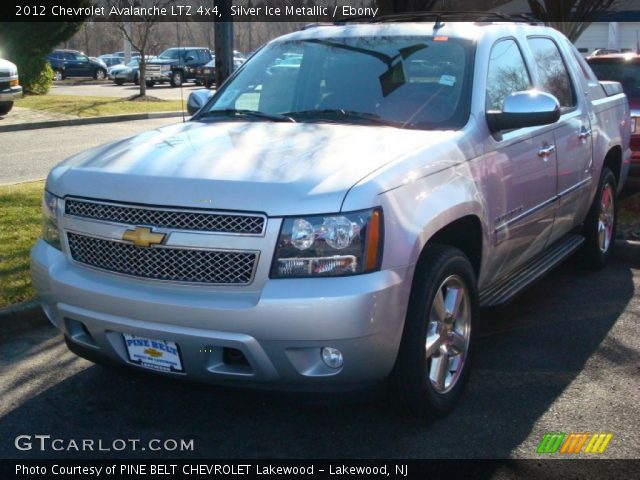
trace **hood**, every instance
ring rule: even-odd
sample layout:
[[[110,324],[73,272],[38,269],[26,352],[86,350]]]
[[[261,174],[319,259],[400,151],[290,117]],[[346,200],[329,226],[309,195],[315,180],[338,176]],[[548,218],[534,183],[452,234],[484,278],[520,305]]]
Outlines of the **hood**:
[[[152,59],[154,60],[149,60],[145,63],[148,65],[150,64],[159,65],[169,65],[178,64],[180,60],[178,59]]]
[[[17,68],[15,64],[4,59],[0,58],[0,70],[4,72],[5,71],[9,71],[10,75],[16,75],[17,73]]]
[[[70,195],[118,201],[159,205],[263,212],[272,216],[296,214],[339,212],[346,192],[359,181],[385,165],[447,140],[458,132],[403,130],[389,127],[299,123],[243,122],[220,122],[206,123],[191,121],[169,126],[95,148],[68,159],[53,169],[48,179],[47,189],[60,196]]]

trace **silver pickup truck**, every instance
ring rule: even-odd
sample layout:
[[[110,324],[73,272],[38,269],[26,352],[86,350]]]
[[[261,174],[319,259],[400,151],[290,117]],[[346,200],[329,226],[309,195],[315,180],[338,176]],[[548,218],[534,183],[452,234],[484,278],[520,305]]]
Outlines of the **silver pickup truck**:
[[[316,26],[272,40],[241,67],[191,120],[107,144],[74,156],[52,169],[45,186],[43,235],[32,251],[33,281],[49,320],[63,332],[70,350],[97,362],[113,362],[176,377],[228,385],[311,391],[339,391],[389,381],[401,402],[415,417],[437,417],[451,410],[461,394],[468,377],[480,320],[479,307],[503,304],[575,251],[595,269],[604,266],[612,251],[616,220],[616,199],[628,173],[630,126],[628,103],[618,83],[601,84],[569,41],[555,30],[525,23],[380,22]]]

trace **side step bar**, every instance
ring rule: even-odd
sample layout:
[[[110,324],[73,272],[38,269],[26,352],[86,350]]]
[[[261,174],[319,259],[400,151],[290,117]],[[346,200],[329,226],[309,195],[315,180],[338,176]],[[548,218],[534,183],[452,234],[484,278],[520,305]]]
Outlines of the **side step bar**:
[[[506,303],[514,297],[525,288],[535,282],[577,250],[585,241],[584,236],[572,234],[564,237],[507,276],[480,292],[479,299],[480,307],[488,307],[500,305]]]

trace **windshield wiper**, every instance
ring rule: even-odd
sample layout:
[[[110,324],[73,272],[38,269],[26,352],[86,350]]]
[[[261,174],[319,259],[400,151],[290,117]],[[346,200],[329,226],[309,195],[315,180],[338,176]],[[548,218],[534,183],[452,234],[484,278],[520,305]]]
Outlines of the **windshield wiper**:
[[[309,119],[322,118],[339,119],[341,118],[346,119],[363,121],[386,125],[398,125],[394,122],[388,121],[383,119],[377,114],[340,109],[320,109],[316,110],[293,111],[285,113],[284,115],[296,118],[300,117]]]
[[[254,117],[279,122],[289,122],[296,123],[295,119],[287,115],[275,114],[271,114],[259,111],[244,109],[232,109],[211,110],[203,113],[199,118],[209,118],[215,116],[227,116]]]

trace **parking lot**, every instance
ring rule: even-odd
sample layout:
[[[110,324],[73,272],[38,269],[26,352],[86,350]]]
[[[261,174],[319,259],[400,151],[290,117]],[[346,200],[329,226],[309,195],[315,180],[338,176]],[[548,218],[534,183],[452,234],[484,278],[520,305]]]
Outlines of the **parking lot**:
[[[430,425],[399,416],[389,398],[383,394],[368,400],[336,397],[318,403],[313,396],[280,395],[191,384],[94,365],[69,353],[59,334],[49,326],[3,339],[0,345],[0,374],[3,379],[3,401],[0,407],[0,458],[51,458],[52,452],[19,451],[14,447],[15,436],[44,434],[63,439],[95,439],[109,443],[114,439],[194,439],[194,451],[181,452],[118,451],[118,457],[264,458],[537,458],[537,446],[545,432],[610,432],[614,435],[602,458],[637,458],[640,454],[640,434],[636,426],[640,413],[640,300],[636,293],[640,287],[640,262],[633,265],[618,261],[599,273],[589,273],[570,263],[565,265],[504,308],[483,311],[483,332],[468,390],[454,414]],[[56,458],[66,457],[113,457],[114,452],[89,452],[55,451]]]
[[[20,182],[45,178],[51,168],[58,163],[70,156],[92,147],[117,139],[181,121],[182,118],[171,118],[141,120],[104,124],[93,124],[76,126],[71,130],[67,127],[50,128],[38,130],[36,135],[33,130],[20,131],[0,134],[0,184]]]
[[[100,96],[105,97],[124,98],[139,94],[139,86],[129,83],[119,86],[111,81],[98,82],[93,80],[72,79],[67,81],[58,82],[54,84],[50,91],[50,95]],[[167,83],[165,84],[159,84],[147,89],[147,95],[149,95],[164,100],[181,100],[181,94],[185,100],[191,91],[203,88],[192,83],[188,83],[184,85],[181,92],[181,88],[173,88]]]

